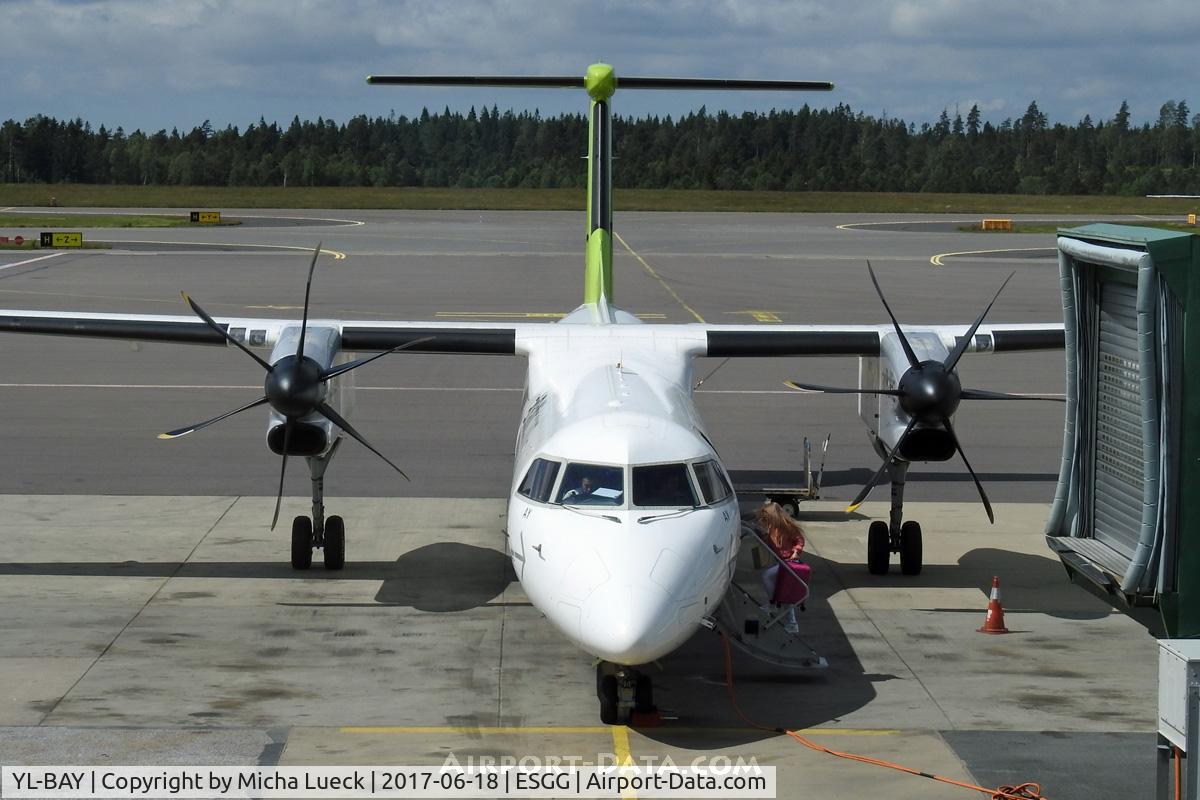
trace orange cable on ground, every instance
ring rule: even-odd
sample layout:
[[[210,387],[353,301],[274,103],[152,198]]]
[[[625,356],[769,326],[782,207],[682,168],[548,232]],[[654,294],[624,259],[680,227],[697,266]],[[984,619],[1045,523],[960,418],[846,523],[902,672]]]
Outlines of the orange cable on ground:
[[[759,724],[749,719],[742,711],[737,702],[733,681],[732,657],[730,644],[727,635],[720,631],[724,650],[726,685],[733,709],[746,724],[756,729],[785,734],[809,749],[836,757],[887,768],[985,794],[992,800],[1048,800],[1041,793],[1041,787],[1038,783],[1029,782],[1014,786],[1002,786],[992,789],[921,771],[883,760],[861,755],[834,750],[819,744],[792,730]]]

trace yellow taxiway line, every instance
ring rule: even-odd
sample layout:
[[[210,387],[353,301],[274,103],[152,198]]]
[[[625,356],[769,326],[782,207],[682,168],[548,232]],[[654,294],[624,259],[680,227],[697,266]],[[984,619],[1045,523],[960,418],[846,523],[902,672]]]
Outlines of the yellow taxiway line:
[[[635,251],[631,247],[618,233],[614,231],[613,235],[621,244],[644,268],[654,279],[658,281],[669,294],[688,312],[700,323],[705,323],[704,318],[683,300],[665,280]]]
[[[612,735],[615,747],[623,744],[627,752],[629,747],[629,728],[625,726],[598,725],[594,726],[343,726],[338,728],[338,733],[349,734],[384,735],[419,735],[442,734],[473,735]],[[902,731],[897,729],[821,728],[796,729],[805,736],[889,736],[900,735]],[[707,732],[743,732],[757,729],[745,727],[727,726],[698,727],[694,726],[670,726],[672,732],[700,733]],[[623,741],[618,741],[618,737],[623,737]]]
[[[929,262],[937,267],[945,266],[942,259],[949,257],[995,253],[1012,252],[1053,251],[1056,248],[1038,247],[1026,247],[1024,248],[1011,248],[950,252],[938,254],[930,257]]]
[[[502,319],[560,319],[567,316],[566,312],[505,312],[501,311],[491,312],[456,311],[438,311],[433,315],[437,318],[474,318],[485,319],[489,318]],[[651,320],[659,320],[667,318],[665,313],[643,313],[635,315],[640,319]]]
[[[159,240],[120,240],[102,239],[96,240],[107,244],[152,244],[185,245],[195,246],[201,249],[217,247],[252,248],[278,250],[294,250],[308,253],[312,253],[312,248],[298,246],[243,243],[215,242],[171,241]],[[336,260],[343,260],[347,257],[345,252],[322,248],[321,253],[332,256]]]
[[[611,730],[611,735],[616,763],[622,767],[636,767],[631,751],[628,726],[623,725],[612,725]],[[623,790],[620,796],[624,800],[637,800],[637,795],[633,790],[628,788]]]

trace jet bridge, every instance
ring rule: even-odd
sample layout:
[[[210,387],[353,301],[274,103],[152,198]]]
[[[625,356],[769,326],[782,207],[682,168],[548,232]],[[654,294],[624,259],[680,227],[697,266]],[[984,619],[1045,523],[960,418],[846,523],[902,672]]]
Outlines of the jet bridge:
[[[1179,638],[1200,637],[1200,496],[1187,488],[1200,486],[1200,237],[1158,229],[1102,224],[1059,230],[1058,248],[1066,343],[1067,397],[1062,468],[1046,531],[1048,545],[1057,553],[1072,580],[1144,624],[1156,636]]]

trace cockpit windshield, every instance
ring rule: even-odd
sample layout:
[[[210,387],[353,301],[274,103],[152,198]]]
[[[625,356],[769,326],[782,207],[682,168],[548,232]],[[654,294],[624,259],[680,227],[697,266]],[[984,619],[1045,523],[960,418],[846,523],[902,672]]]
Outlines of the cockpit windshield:
[[[581,463],[569,463],[566,467],[556,502],[571,505],[604,506],[622,506],[624,502],[623,468],[619,467]]]
[[[687,466],[682,463],[642,466],[632,467],[633,505],[641,507],[691,507],[698,505],[695,493],[689,479]]]

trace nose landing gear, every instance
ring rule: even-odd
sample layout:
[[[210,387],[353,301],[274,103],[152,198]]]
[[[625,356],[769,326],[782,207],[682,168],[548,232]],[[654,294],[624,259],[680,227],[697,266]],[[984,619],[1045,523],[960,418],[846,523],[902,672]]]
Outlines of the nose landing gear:
[[[653,684],[649,676],[631,667],[601,661],[596,665],[597,693],[600,704],[600,717],[602,723],[611,725],[628,723],[637,715],[654,715],[657,710],[653,702]]]
[[[291,539],[291,566],[297,570],[306,570],[311,567],[314,548],[323,548],[325,569],[330,570],[341,570],[345,565],[345,527],[343,518],[337,515],[326,518],[324,514],[323,496],[324,488],[324,473],[342,441],[340,436],[325,455],[307,458],[312,484],[312,517],[297,516],[293,519]]]
[[[891,505],[888,523],[878,520],[871,523],[868,532],[868,569],[871,574],[883,575],[888,573],[892,553],[899,553],[901,572],[905,575],[919,575],[922,569],[923,549],[921,525],[915,521],[903,521],[903,498],[906,475],[909,463],[904,461],[891,461],[887,468],[891,485]]]

